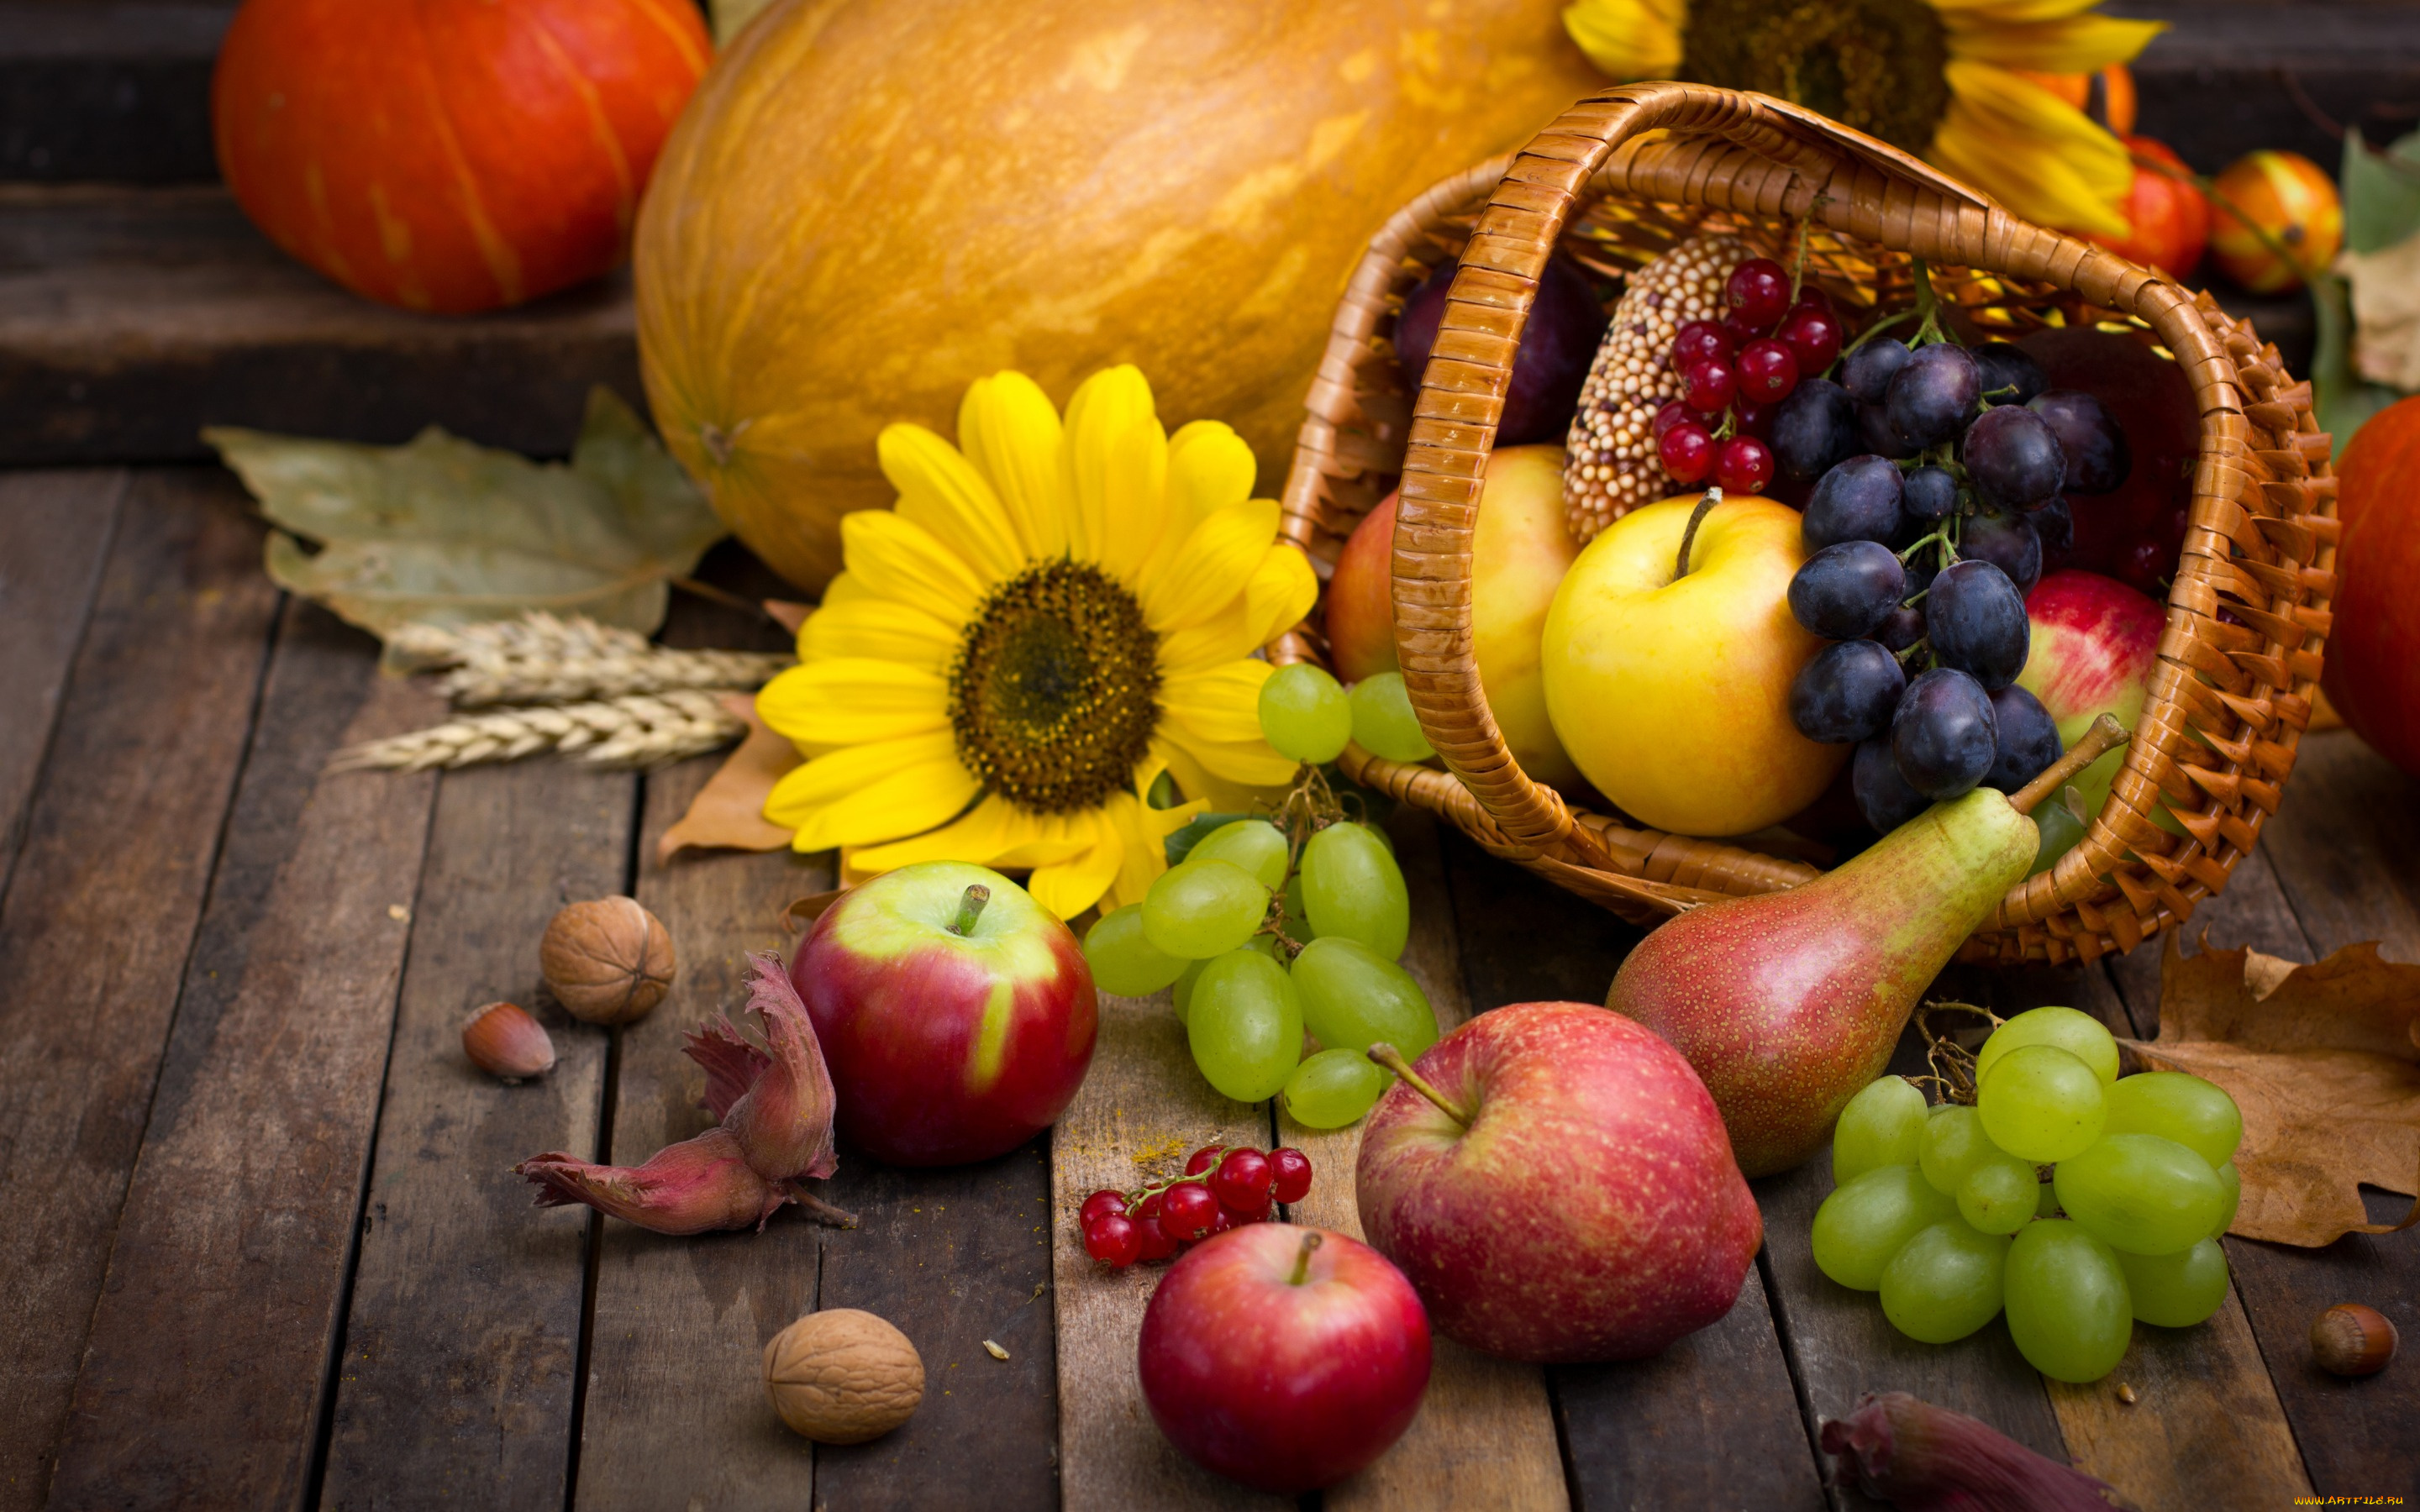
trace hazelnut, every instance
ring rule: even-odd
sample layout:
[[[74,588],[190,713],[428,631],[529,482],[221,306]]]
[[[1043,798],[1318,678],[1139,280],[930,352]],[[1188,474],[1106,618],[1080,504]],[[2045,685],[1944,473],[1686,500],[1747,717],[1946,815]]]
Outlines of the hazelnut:
[[[2324,1369],[2338,1376],[2358,1377],[2377,1374],[2389,1365],[2397,1344],[2397,1333],[2391,1321],[2372,1307],[2357,1304],[2340,1304],[2326,1310],[2313,1323],[2310,1337],[2314,1359]]]
[[[540,948],[540,968],[547,984],[566,1011],[584,1022],[604,1026],[625,1025],[645,1016],[666,995],[675,968],[672,941],[660,921],[632,898],[619,896],[570,904],[558,912],[546,930]]]
[[[832,1444],[859,1443],[880,1437],[903,1424],[922,1401],[925,1372],[913,1344],[890,1322],[861,1310],[840,1308],[807,1314],[775,1335],[764,1351],[764,1376],[773,1407],[791,1429],[814,1442]]]
[[[557,1058],[547,1029],[522,1009],[509,1002],[494,1002],[474,1011],[466,1021],[461,1033],[464,1051],[474,1065],[509,1084],[543,1074],[553,1067]]]

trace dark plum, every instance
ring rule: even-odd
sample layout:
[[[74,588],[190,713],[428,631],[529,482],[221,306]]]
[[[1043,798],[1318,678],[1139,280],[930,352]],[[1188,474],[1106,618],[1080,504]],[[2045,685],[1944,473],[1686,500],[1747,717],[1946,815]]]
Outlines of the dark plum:
[[[1929,465],[1911,470],[1903,479],[1903,509],[1910,521],[1921,527],[1915,534],[1929,533],[1934,524],[1953,513],[1958,508],[1958,485],[1954,476],[1943,468]]]
[[[2029,628],[2023,594],[2000,568],[1989,562],[1969,559],[1957,562],[1935,576],[1925,600],[1927,634],[1933,658],[1942,666],[1971,675],[1986,691],[2008,687],[2024,668],[2029,650]]]
[[[2012,795],[2057,759],[2064,749],[2055,721],[2033,693],[2013,684],[1991,694],[1996,734],[1994,763],[1982,783]]]
[[[1807,559],[1793,576],[1787,592],[1789,606],[1800,625],[1816,635],[1840,641],[1858,640],[1872,631],[1904,596],[1904,572],[1889,547],[1868,540],[1852,540],[1826,547]]]
[[[2030,592],[2043,571],[2043,548],[2033,515],[1986,509],[1963,520],[1958,548],[1962,557],[1993,563],[2015,584],[2021,594]]]
[[[1964,347],[1946,342],[1916,348],[1892,380],[1884,401],[1885,413],[1894,429],[1917,450],[1953,439],[1975,415],[1980,393],[1980,377],[1974,360]]]
[[[1873,454],[1894,461],[1915,455],[1920,449],[1898,431],[1882,405],[1869,404],[1858,407],[1859,443]]]
[[[1825,647],[1802,669],[1791,687],[1788,707],[1796,729],[1809,739],[1833,745],[1867,740],[1885,731],[1907,679],[1895,656],[1871,640],[1843,640]]]
[[[2061,443],[2049,425],[2036,413],[2021,407],[2006,406],[1988,409],[1968,427],[1960,442],[1959,457],[1978,493],[1987,502],[2013,510],[2034,509],[2059,496],[2067,470]]]
[[[1819,480],[1803,514],[1802,537],[1810,552],[1845,540],[1889,541],[1897,535],[1901,522],[1901,486],[1899,469],[1877,455],[1849,457],[1825,472]]]
[[[1589,369],[1609,320],[1584,273],[1565,257],[1548,259],[1516,353],[1496,444],[1505,446],[1560,439],[1568,427]],[[1439,266],[1406,300],[1394,337],[1398,362],[1407,383],[1417,389],[1433,348],[1456,264],[1450,260]]]
[[[1899,771],[1889,737],[1875,737],[1860,743],[1852,761],[1852,792],[1866,823],[1878,832],[1885,834],[1928,810],[1931,801],[1915,790]]]
[[[2097,397],[2082,391],[2055,390],[2038,395],[2026,407],[2042,420],[2060,442],[2065,463],[2064,492],[2096,494],[2114,491],[2125,482],[2131,471],[2131,449],[2126,434]]]
[[[1928,671],[1910,682],[1894,715],[1889,738],[1892,758],[1899,773],[1913,790],[1936,802],[1953,798],[1974,788],[1990,770],[1997,753],[1994,707],[1983,687],[1964,671],[1944,667]]]
[[[2048,379],[2038,361],[2021,347],[2006,341],[1989,341],[1969,348],[1980,374],[1983,401],[1993,405],[2024,405],[2048,388]]]
[[[1925,632],[1925,622],[1922,609],[1902,604],[1895,607],[1869,634],[1871,640],[1893,653],[1902,652],[1921,640]]]
[[[1878,337],[1864,344],[1849,354],[1840,365],[1840,383],[1858,403],[1872,405],[1882,402],[1893,378],[1908,361],[1911,351],[1903,342],[1892,337]]]
[[[1811,482],[1859,450],[1860,443],[1854,403],[1840,386],[1827,379],[1806,378],[1776,408],[1770,429],[1770,440],[1781,476],[1801,483]]]

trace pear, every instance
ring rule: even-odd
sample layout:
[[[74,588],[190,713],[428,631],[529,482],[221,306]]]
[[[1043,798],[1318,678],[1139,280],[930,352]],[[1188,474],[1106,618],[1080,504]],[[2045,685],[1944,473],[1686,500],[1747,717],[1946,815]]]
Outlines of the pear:
[[[1751,1178],[1792,1168],[1821,1150],[1843,1105],[1883,1072],[1921,993],[2035,860],[2040,841],[2029,810],[2083,766],[2128,736],[2105,715],[2075,747],[2014,796],[1981,787],[1920,813],[1840,868],[1798,887],[1695,907],[1659,927],[1630,953],[1612,982],[1606,1005],[1654,1030],[1683,1053],[1714,1096],[1741,1168]]]

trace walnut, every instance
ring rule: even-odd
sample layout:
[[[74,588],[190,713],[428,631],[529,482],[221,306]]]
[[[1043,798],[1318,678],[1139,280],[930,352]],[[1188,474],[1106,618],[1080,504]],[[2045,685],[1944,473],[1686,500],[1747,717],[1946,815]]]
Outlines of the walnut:
[[[619,896],[570,904],[560,911],[550,923],[540,945],[540,968],[547,984],[566,1011],[584,1022],[606,1026],[628,1024],[645,1016],[666,995],[675,969],[674,950],[667,930],[656,917],[631,898]]]
[[[922,1401],[925,1372],[913,1344],[890,1322],[862,1310],[840,1308],[807,1314],[782,1331],[766,1347],[763,1371],[771,1403],[788,1427],[814,1442],[833,1444],[854,1444],[880,1437],[903,1424]]]

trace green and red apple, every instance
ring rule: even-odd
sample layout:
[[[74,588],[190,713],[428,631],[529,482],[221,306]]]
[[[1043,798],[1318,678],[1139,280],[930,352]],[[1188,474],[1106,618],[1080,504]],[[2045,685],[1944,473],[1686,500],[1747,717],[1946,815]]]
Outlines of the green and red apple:
[[[2151,598],[2111,578],[2077,569],[2045,575],[2025,598],[2031,639],[2027,661],[2016,681],[2039,699],[2056,724],[2062,747],[2072,747],[2100,714],[2108,713],[2130,732],[2139,726],[2165,621],[2164,609]],[[2099,815],[2127,750],[2121,747],[2094,762],[2071,780],[2087,816]],[[2161,808],[2152,817],[2164,827],[2181,833],[2181,826]]]

